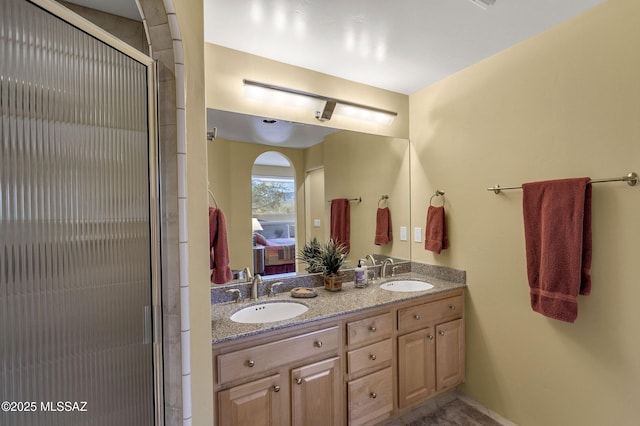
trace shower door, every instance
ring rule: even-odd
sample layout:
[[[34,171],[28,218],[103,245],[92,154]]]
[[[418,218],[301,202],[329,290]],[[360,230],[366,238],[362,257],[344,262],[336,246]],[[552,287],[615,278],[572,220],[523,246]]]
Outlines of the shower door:
[[[157,299],[158,239],[156,199],[153,86],[153,64],[143,55],[121,52],[96,29],[88,30],[85,24],[72,25],[57,16],[66,12],[48,0],[1,0],[0,11],[0,381],[0,425],[150,425],[162,421],[156,413],[159,369],[154,369],[154,357],[158,357],[158,323],[153,322]]]

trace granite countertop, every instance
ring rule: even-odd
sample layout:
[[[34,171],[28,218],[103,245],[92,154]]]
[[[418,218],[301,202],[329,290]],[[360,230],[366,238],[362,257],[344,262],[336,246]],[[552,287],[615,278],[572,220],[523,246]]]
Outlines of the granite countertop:
[[[214,304],[211,309],[212,331],[212,344],[216,344],[271,331],[284,329],[295,326],[354,312],[439,293],[466,287],[465,283],[435,278],[414,272],[399,274],[392,278],[378,280],[364,288],[355,288],[353,281],[343,283],[342,291],[336,292],[330,292],[321,287],[316,288],[318,296],[313,298],[294,298],[290,296],[290,292],[286,291],[273,297],[261,297],[257,300],[253,300],[240,303],[230,302]],[[251,305],[264,303],[288,301],[302,303],[309,308],[307,312],[291,319],[269,323],[249,324],[237,323],[229,319],[232,314],[241,309]],[[392,292],[378,288],[386,281],[409,279],[422,280],[431,283],[434,287],[428,290],[415,292]]]

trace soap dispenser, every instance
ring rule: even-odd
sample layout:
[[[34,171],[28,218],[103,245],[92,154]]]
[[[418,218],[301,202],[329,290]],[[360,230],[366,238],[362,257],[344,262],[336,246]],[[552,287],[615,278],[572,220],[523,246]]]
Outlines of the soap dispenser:
[[[355,288],[363,288],[367,286],[367,267],[363,264],[364,260],[359,258],[357,268],[354,268],[355,282]]]

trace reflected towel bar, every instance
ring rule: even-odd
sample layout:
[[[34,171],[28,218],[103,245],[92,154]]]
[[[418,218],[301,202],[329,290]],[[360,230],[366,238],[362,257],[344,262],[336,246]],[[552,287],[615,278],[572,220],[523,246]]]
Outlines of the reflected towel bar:
[[[630,186],[635,186],[638,182],[638,174],[634,172],[629,172],[626,176],[613,178],[595,179],[590,180],[589,183],[617,182],[626,182]],[[487,188],[486,187],[487,191],[492,191],[496,194],[500,194],[501,191],[505,190],[522,189],[522,186],[516,186],[502,187],[499,185],[495,185],[495,186]]]
[[[351,202],[352,201],[356,201],[360,203],[362,200],[362,198],[360,197],[356,198],[348,198],[347,200]],[[328,203],[330,203],[334,200],[329,200]]]

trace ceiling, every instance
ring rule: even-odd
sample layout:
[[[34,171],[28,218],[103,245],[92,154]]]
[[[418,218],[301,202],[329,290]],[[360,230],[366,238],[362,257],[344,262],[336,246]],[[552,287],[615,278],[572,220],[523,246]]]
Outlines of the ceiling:
[[[395,0],[205,0],[205,41],[212,43],[400,93],[410,94],[603,2],[605,0],[499,0],[484,10],[468,0]]]
[[[338,131],[333,128],[309,125],[282,120],[273,120],[267,117],[260,117],[212,109],[207,109],[207,127],[211,130],[214,126],[217,130],[217,136],[228,140],[258,143],[268,145],[293,148],[306,148],[323,141],[325,136]]]
[[[490,0],[204,0],[205,41],[279,61],[403,94],[410,94],[581,13],[606,0],[496,0],[494,5],[482,9],[475,2],[492,3]],[[308,146],[317,143],[317,138],[323,138],[327,129],[284,122],[268,125],[259,119],[233,114],[208,110],[208,127],[217,127],[219,137],[282,146]],[[135,0],[70,0],[80,5],[139,20]],[[295,137],[276,143],[288,134]]]
[[[468,0],[204,0],[205,41],[223,46],[404,94],[410,94],[553,26],[605,1],[601,0],[499,0],[484,10]],[[74,3],[139,20],[135,0],[70,0]]]

